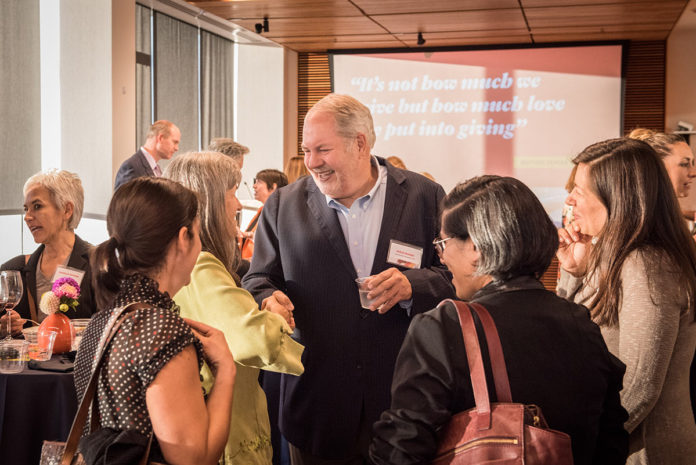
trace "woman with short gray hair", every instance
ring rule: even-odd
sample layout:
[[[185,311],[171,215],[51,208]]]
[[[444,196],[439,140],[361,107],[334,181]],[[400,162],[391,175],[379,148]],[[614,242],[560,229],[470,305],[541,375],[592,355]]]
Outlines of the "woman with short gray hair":
[[[538,200],[527,186],[515,179],[496,176],[482,176],[458,185],[443,199],[440,237],[434,241],[442,262],[450,270],[458,298],[482,304],[493,318],[499,334],[508,372],[513,402],[539,405],[550,427],[571,435],[574,464],[624,464],[628,451],[628,436],[622,425],[628,415],[621,406],[619,396],[624,367],[607,349],[598,327],[591,321],[586,308],[560,298],[544,288],[538,279],[550,264],[558,244],[556,229]],[[450,303],[443,303],[435,309],[414,317],[396,362],[392,386],[392,404],[374,426],[374,437],[370,450],[371,459],[377,464],[410,464],[431,463],[437,450],[439,433],[453,415],[475,406],[466,353],[456,307]],[[496,399],[495,392],[489,392],[491,402]]]
[[[52,170],[37,173],[29,178],[24,185],[24,220],[34,239],[40,245],[33,254],[17,256],[2,265],[1,270],[17,270],[21,272],[24,286],[23,297],[13,313],[13,318],[29,319],[39,322],[47,316],[37,310],[40,299],[44,292],[49,291],[55,278],[64,273],[80,276],[81,294],[78,307],[65,313],[70,318],[89,318],[95,310],[89,262],[89,253],[92,247],[73,232],[81,220],[84,202],[84,192],[80,179],[76,174],[63,170]],[[21,331],[21,324],[14,324],[12,333]],[[7,326],[0,324],[3,329]]]

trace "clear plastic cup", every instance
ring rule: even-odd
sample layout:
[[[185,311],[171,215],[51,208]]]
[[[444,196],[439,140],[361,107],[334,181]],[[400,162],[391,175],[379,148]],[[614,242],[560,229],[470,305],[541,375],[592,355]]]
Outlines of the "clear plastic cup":
[[[32,327],[23,329],[23,334],[25,339],[28,343],[28,357],[33,360],[42,361],[46,361],[50,359],[52,355],[53,346],[57,335],[57,331],[50,331],[48,338],[43,339],[39,344],[38,327]]]
[[[82,335],[87,328],[91,320],[89,319],[73,319],[70,320],[73,327],[73,331],[74,335],[72,342],[71,350],[76,351],[78,350],[82,337]]]
[[[27,350],[29,359],[36,360],[39,349],[38,344],[38,326],[34,326],[32,327],[24,328],[22,331],[25,340],[28,344]]]
[[[367,287],[367,282],[371,277],[362,277],[355,280],[358,286],[359,293],[361,305],[363,309],[369,309],[371,305],[375,299],[369,299],[367,296],[370,291]]]
[[[5,373],[19,373],[26,367],[26,358],[28,343],[24,340],[11,340],[4,340],[0,342],[0,372]]]

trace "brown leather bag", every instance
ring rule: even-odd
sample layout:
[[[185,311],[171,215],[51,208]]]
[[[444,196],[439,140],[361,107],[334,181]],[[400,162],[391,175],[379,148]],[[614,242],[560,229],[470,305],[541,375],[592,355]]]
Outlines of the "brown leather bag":
[[[481,304],[449,301],[457,307],[464,340],[476,407],[454,415],[440,437],[440,443],[433,465],[453,464],[540,465],[573,465],[573,460],[570,437],[564,433],[549,429],[539,407],[532,405],[525,405],[512,402],[508,376],[502,349],[496,327],[487,310]],[[471,311],[476,312],[482,324],[488,348],[498,402],[490,403],[479,340]]]

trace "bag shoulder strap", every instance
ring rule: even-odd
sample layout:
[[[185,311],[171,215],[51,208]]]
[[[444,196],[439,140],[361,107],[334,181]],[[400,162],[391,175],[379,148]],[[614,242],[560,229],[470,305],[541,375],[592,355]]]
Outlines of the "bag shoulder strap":
[[[479,304],[473,304],[473,308],[468,303],[447,299],[456,307],[462,331],[462,336],[464,341],[476,407],[479,417],[478,429],[491,429],[491,414],[490,401],[478,335],[471,312],[476,312],[484,328],[484,332],[489,349],[489,354],[493,371],[496,393],[499,402],[511,402],[511,397],[508,377],[498,334],[494,322],[485,308]]]
[[[98,360],[92,372],[84,395],[72,424],[70,432],[67,439],[61,462],[61,465],[70,465],[77,451],[78,442],[85,425],[91,402],[95,395],[100,368],[104,360],[104,356],[111,341],[117,332],[120,326],[131,311],[137,310],[150,307],[149,305],[139,302],[135,302],[130,304],[123,308],[118,319],[113,324],[110,328],[106,328],[109,332],[101,351],[98,356]]]
[[[482,305],[478,303],[473,302],[469,305],[477,314],[482,324],[487,344],[498,402],[512,403],[512,399],[508,375],[503,351],[496,325],[486,308]]]
[[[491,413],[490,402],[480,346],[472,315],[468,304],[450,300],[456,307],[462,331],[465,348],[476,407],[480,419],[483,423],[479,429],[486,429],[490,428],[490,421]]]

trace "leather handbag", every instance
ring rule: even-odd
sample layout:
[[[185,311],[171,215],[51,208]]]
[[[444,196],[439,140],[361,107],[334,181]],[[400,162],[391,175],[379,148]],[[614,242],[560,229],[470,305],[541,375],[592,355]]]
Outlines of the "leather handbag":
[[[98,428],[98,422],[97,401],[95,396],[100,369],[104,361],[104,356],[107,351],[111,341],[118,331],[119,327],[131,311],[149,307],[145,304],[137,302],[128,305],[116,312],[111,321],[111,325],[105,328],[99,345],[98,352],[99,356],[95,361],[88,385],[73,422],[68,438],[63,447],[56,447],[58,443],[50,443],[53,450],[57,450],[59,455],[53,463],[57,463],[61,465],[85,465],[93,463],[108,464],[126,463],[143,465],[156,463],[148,461],[152,439],[152,434],[145,436],[135,431],[117,431],[106,428]],[[90,434],[80,439],[85,426],[91,403],[93,407]],[[89,445],[90,450],[86,450],[82,453],[78,453],[78,441],[82,449]]]
[[[504,357],[496,326],[487,310],[480,304],[448,301],[456,306],[464,340],[476,407],[454,415],[441,434],[439,446],[433,465],[455,464],[538,465],[573,465],[573,460],[570,437],[565,433],[549,429],[540,408],[536,406],[513,403]],[[476,313],[482,325],[487,344],[498,403],[490,403],[480,344],[472,313]]]

